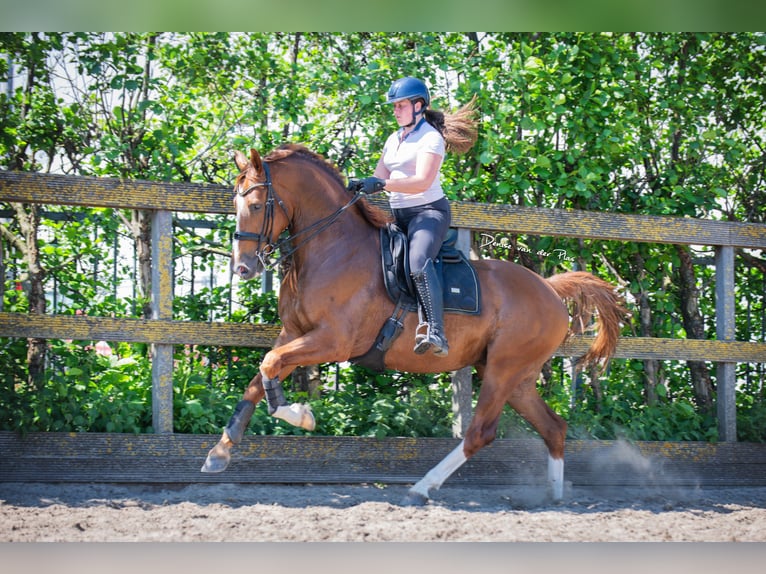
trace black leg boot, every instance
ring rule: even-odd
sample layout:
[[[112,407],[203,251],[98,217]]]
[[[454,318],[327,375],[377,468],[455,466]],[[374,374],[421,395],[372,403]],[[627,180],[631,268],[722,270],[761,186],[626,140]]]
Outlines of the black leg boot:
[[[281,383],[278,377],[274,379],[269,379],[262,376],[262,381],[265,392],[265,396],[269,414],[272,415],[276,412],[279,407],[288,405],[285,397]]]
[[[431,348],[436,356],[448,356],[448,343],[444,332],[443,319],[443,295],[441,282],[432,259],[427,259],[422,270],[412,274],[413,281],[416,287],[419,305],[419,313],[421,320],[416,333],[416,342],[414,350],[415,354],[422,354]]]
[[[231,441],[236,445],[240,443],[247,427],[250,422],[254,412],[255,406],[252,402],[242,399],[235,407],[234,412],[225,428],[226,433]]]

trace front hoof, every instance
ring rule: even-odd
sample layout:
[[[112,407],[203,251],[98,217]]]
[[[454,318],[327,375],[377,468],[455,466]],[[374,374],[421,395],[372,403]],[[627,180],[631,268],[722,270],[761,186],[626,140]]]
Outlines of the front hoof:
[[[412,506],[421,507],[427,505],[429,501],[428,497],[416,491],[410,490],[407,494],[402,502],[402,506]]]
[[[231,457],[229,450],[219,444],[210,451],[201,469],[201,472],[206,473],[219,473],[224,471],[229,465]]]
[[[272,416],[286,421],[294,426],[302,428],[308,431],[313,431],[316,425],[315,418],[309,405],[295,403],[289,406],[281,406],[276,409]]]

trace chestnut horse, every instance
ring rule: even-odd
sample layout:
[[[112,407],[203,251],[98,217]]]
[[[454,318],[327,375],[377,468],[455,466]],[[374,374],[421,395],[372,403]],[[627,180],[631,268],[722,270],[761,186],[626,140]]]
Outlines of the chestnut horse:
[[[234,159],[240,171],[235,184],[236,231],[233,246],[233,271],[244,281],[261,272],[276,253],[292,259],[280,286],[279,313],[283,326],[274,347],[265,355],[258,374],[249,384],[218,444],[209,453],[202,472],[220,472],[228,466],[231,448],[240,442],[257,403],[266,397],[270,414],[312,431],[315,421],[308,405],[287,405],[280,384],[297,366],[346,361],[367,353],[394,308],[384,286],[381,264],[379,228],[389,221],[388,213],[347,190],[339,172],[321,157],[298,145],[284,145],[263,158],[253,149],[248,157],[237,151]],[[553,499],[562,499],[566,424],[539,396],[535,384],[543,366],[571,332],[569,313],[563,299],[573,299],[584,313],[573,325],[597,311],[598,335],[582,360],[586,363],[603,362],[613,354],[625,311],[612,285],[586,272],[566,272],[546,279],[512,262],[487,259],[472,262],[478,274],[482,297],[481,312],[476,315],[446,314],[444,319],[451,350],[446,358],[412,352],[418,313],[408,313],[403,320],[404,330],[385,354],[385,368],[415,373],[447,372],[473,365],[482,383],[472,421],[461,443],[409,490],[406,503],[426,503],[431,489],[436,489],[471,456],[494,440],[500,415],[507,403],[537,429],[548,449],[548,479]],[[288,240],[278,240],[283,230],[288,230]]]

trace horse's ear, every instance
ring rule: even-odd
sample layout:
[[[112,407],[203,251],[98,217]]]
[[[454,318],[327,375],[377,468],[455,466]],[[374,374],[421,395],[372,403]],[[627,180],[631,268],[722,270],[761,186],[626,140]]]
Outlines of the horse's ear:
[[[236,150],[234,154],[234,159],[235,163],[241,172],[245,170],[248,165],[248,160],[246,156],[240,150]]]
[[[261,158],[257,150],[250,148],[250,162],[255,169],[257,173],[261,172],[263,168]]]
[[[262,160],[257,150],[251,148],[249,161],[244,153],[237,150],[234,154],[234,159],[237,166],[243,172],[250,164],[259,173],[262,169]]]

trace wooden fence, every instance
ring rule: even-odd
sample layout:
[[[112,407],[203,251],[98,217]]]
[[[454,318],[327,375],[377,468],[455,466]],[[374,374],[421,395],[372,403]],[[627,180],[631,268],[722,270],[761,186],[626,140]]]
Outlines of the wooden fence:
[[[218,441],[219,435],[80,433],[32,433],[23,437],[11,432],[0,432],[0,450],[3,454],[3,463],[0,467],[0,482],[91,482],[197,484],[202,483],[281,484],[363,483],[408,484],[416,482],[458,444],[459,439],[445,438],[298,436],[269,436],[245,435],[226,472],[219,474],[200,473],[207,451]],[[628,445],[622,441],[568,440],[566,447],[566,480],[574,486],[595,487],[637,486],[664,492],[671,487],[766,487],[766,443],[639,442]],[[447,485],[490,486],[532,485],[544,489],[548,454],[541,439],[501,439],[481,450],[449,478]]]
[[[186,344],[269,347],[280,330],[276,325],[173,321],[172,316],[173,288],[173,212],[233,214],[231,189],[220,186],[95,178],[0,171],[0,201],[152,210],[152,243],[153,317],[149,320],[107,317],[36,315],[0,313],[0,336],[81,339],[152,343],[156,346],[153,361],[153,423],[156,434],[171,434],[173,427],[173,390],[172,386],[173,346]],[[735,366],[737,362],[766,363],[766,343],[735,341],[734,292],[734,249],[739,248],[766,249],[766,225],[678,218],[519,207],[506,205],[453,202],[453,225],[463,230],[588,238],[592,239],[715,246],[717,340],[697,340],[632,337],[620,339],[616,352],[616,358],[712,361],[717,363],[719,441],[736,441]],[[464,429],[470,409],[470,385],[455,377],[455,393]],[[593,338],[578,336],[557,351],[558,356],[579,356],[590,344]]]

